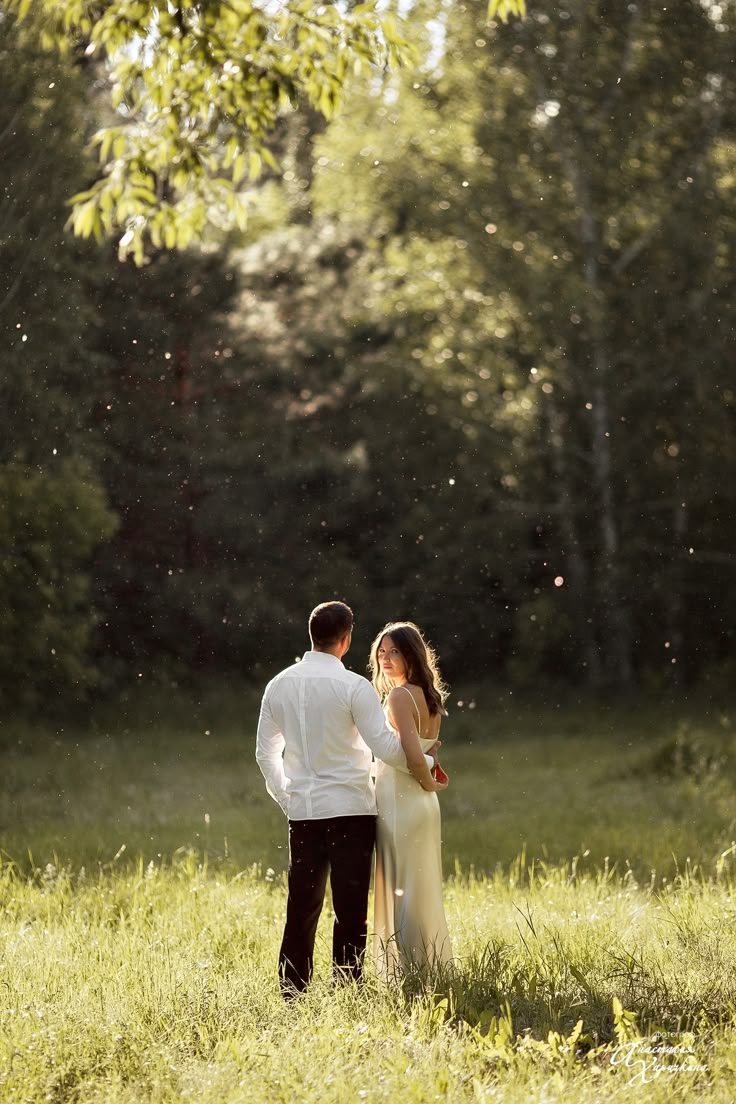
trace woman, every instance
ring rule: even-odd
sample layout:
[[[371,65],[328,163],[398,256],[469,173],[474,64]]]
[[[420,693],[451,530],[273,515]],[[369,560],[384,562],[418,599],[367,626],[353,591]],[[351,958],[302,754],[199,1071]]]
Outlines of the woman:
[[[376,795],[378,811],[376,849],[374,947],[378,975],[391,978],[408,965],[436,965],[451,961],[451,946],[443,908],[439,792],[447,786],[447,777],[439,766],[431,773],[423,754],[437,742],[446,694],[433,653],[411,621],[387,624],[375,639],[371,650],[370,663],[374,687],[384,702],[389,723],[400,737],[409,770],[407,774],[381,762],[377,762]]]

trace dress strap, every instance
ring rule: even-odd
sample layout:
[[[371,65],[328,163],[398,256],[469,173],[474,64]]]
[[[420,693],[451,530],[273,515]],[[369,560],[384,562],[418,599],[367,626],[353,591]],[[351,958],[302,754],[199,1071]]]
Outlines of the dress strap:
[[[401,685],[403,686],[398,687],[404,689],[408,693],[411,698],[415,710],[417,715],[417,733],[421,735],[421,715],[417,704],[413,694],[411,692],[408,687]]]

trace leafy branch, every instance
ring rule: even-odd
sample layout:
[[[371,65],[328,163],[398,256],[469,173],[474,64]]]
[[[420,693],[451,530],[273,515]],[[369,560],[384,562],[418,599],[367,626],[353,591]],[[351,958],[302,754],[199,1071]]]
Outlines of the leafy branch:
[[[177,6],[162,0],[10,0],[19,19],[27,19],[47,48],[81,47],[86,55],[102,59],[109,77],[110,103],[116,119],[93,135],[100,173],[89,188],[72,197],[71,221],[75,234],[100,240],[119,232],[119,254],[143,262],[147,241],[156,247],[184,248],[210,225],[245,225],[248,213],[248,182],[256,182],[264,167],[278,168],[267,142],[280,115],[305,102],[329,118],[336,112],[348,76],[365,68],[403,65],[414,55],[395,15],[377,12],[376,0],[369,0],[346,11],[307,0],[288,0],[275,9],[251,0],[179,0]]]

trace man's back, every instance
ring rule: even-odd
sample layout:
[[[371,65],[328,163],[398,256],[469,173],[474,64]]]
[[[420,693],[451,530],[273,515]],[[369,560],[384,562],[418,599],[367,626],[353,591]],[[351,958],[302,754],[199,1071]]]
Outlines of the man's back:
[[[347,670],[336,656],[323,651],[308,651],[302,659],[276,676],[266,688],[259,718],[256,756],[269,790],[291,820],[316,819],[350,815],[374,815],[376,811],[373,783],[370,775],[371,749],[381,758],[397,766],[406,766],[400,744],[387,725],[375,691],[365,678]]]

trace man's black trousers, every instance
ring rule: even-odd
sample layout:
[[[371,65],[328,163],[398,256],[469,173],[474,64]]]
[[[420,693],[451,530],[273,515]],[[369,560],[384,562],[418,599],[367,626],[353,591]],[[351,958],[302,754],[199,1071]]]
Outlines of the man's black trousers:
[[[376,817],[371,815],[354,815],[314,820],[289,820],[289,859],[287,911],[285,929],[279,957],[279,974],[284,992],[302,991],[312,978],[315,937],[329,873],[335,919],[333,933],[333,970],[336,976],[345,975],[360,979],[366,946],[368,893],[376,831]]]

